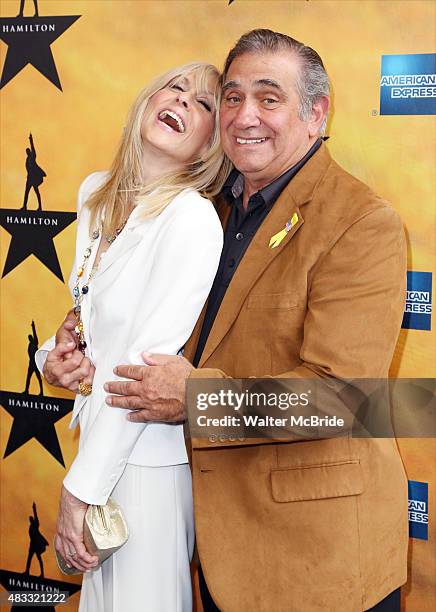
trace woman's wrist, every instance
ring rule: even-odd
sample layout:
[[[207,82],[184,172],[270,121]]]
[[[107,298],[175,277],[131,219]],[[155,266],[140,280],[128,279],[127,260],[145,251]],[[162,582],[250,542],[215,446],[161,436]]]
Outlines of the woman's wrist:
[[[69,504],[78,508],[82,508],[85,509],[87,508],[89,504],[81,500],[68,491],[68,489],[63,485],[62,484],[61,496],[62,500]]]

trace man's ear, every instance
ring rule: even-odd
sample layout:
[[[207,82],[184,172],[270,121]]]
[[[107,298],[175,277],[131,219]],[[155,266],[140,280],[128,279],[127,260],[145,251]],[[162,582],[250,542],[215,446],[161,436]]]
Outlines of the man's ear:
[[[328,96],[321,96],[313,103],[311,117],[308,126],[310,136],[318,136],[321,127],[328,113],[330,105],[330,100]]]

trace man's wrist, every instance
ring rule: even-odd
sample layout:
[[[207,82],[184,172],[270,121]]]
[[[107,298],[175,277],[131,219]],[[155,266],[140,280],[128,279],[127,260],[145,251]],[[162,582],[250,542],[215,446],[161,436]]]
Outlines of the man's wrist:
[[[197,368],[193,367],[188,377],[189,380],[194,379],[206,379],[225,378],[229,378],[222,370],[215,368]]]

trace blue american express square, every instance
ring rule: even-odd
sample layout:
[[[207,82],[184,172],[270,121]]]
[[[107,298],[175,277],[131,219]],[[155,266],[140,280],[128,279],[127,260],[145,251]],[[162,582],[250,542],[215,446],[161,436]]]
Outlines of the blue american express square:
[[[407,271],[407,284],[406,303],[403,318],[402,327],[408,329],[427,330],[431,330],[432,300],[432,272]]]
[[[428,540],[428,483],[413,481],[408,481],[408,503],[409,525],[409,536],[417,539]]]
[[[436,114],[436,53],[420,54],[382,55],[380,98],[380,115],[429,115]]]

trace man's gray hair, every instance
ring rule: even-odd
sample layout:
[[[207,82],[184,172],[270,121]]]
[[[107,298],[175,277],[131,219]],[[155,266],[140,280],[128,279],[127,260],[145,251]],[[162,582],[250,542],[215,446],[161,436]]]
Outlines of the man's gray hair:
[[[239,56],[250,53],[262,53],[286,51],[292,52],[300,61],[301,70],[296,85],[300,101],[299,117],[303,120],[308,120],[314,103],[320,98],[325,96],[329,97],[330,93],[329,79],[322,60],[318,53],[310,47],[287,35],[267,29],[255,29],[243,35],[230,51],[225,62],[223,77],[225,79],[231,63]],[[327,116],[320,130],[320,135],[324,133],[327,121]]]

